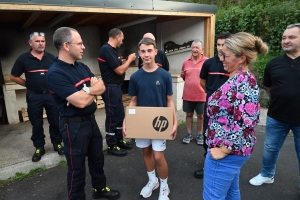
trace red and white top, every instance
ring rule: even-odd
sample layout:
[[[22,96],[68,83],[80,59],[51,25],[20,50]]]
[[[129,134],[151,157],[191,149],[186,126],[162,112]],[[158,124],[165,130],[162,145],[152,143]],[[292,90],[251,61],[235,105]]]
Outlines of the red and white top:
[[[187,101],[200,102],[206,102],[206,94],[204,90],[200,85],[200,74],[204,61],[208,59],[208,58],[203,55],[202,54],[202,58],[196,63],[193,62],[192,57],[192,56],[184,61],[182,67],[181,77],[185,80],[184,86],[182,99]]]

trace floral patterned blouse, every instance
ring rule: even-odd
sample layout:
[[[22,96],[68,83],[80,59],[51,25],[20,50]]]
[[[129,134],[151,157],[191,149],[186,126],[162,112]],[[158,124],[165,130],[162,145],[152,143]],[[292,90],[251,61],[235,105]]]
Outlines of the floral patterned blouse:
[[[223,145],[232,151],[231,154],[246,156],[250,155],[256,142],[256,135],[254,129],[259,121],[260,110],[259,97],[259,88],[257,84],[255,76],[250,71],[240,71],[231,78],[226,81],[219,89],[212,94],[208,100],[207,111],[209,118],[208,128],[206,132],[208,148],[220,147]]]

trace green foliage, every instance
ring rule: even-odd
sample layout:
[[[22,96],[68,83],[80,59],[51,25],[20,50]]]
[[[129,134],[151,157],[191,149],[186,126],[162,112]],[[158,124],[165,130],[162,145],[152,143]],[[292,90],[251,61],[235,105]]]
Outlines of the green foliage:
[[[67,162],[65,160],[61,160],[58,164],[60,166],[67,166]]]
[[[248,32],[261,37],[269,45],[271,54],[276,55],[282,53],[281,46],[281,36],[287,25],[295,23],[300,19],[300,1],[283,1],[279,3],[279,1],[267,1],[267,3],[251,3],[231,6],[226,9],[219,8],[217,15],[216,24],[216,34],[224,31],[228,31],[232,33],[243,31]]]
[[[18,180],[20,181],[28,177],[31,177],[35,175],[35,174],[46,170],[46,168],[44,167],[40,167],[32,170],[27,174],[17,172],[15,176],[13,178],[14,180]]]
[[[38,173],[46,170],[46,167],[41,167],[34,169],[30,171],[30,172],[26,174],[17,172],[14,176],[5,180],[0,180],[0,186],[3,185],[7,184],[14,180],[18,180],[20,181],[28,177],[31,177]]]
[[[267,63],[268,62],[275,57],[276,56],[274,56],[270,54],[269,54],[265,56],[263,55],[259,55],[253,67],[253,70],[252,70],[256,76],[256,77],[258,84],[261,88],[264,88],[263,84],[263,80],[264,70]]]

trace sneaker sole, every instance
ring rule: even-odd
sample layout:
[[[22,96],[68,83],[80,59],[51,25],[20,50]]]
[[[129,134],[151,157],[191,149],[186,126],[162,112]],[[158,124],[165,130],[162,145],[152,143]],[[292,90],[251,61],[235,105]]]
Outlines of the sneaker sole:
[[[145,196],[143,196],[140,192],[140,196],[143,198],[149,198],[152,194],[152,192],[158,188],[160,184],[158,181],[157,183],[154,188],[153,188],[151,193],[149,195]]]
[[[167,196],[169,200],[170,190],[169,188],[169,192]],[[160,200],[160,196],[159,199],[157,200]]]
[[[119,199],[120,195],[120,194],[117,196],[112,198],[108,198],[102,197],[104,196],[98,196],[93,193],[92,197],[94,198],[92,199],[101,199],[105,198],[105,199],[114,200]]]
[[[261,186],[263,184],[270,184],[274,183],[274,179],[270,180],[272,181],[268,181],[258,184],[251,183],[251,179],[249,182],[251,185],[256,186]]]
[[[197,142],[198,145],[203,146],[203,143]]]
[[[189,144],[192,139],[188,140],[190,141],[183,140],[183,143],[188,144]]]
[[[121,154],[109,153],[108,151],[108,155],[112,155],[120,157],[123,157],[127,155],[127,153],[125,154]]]

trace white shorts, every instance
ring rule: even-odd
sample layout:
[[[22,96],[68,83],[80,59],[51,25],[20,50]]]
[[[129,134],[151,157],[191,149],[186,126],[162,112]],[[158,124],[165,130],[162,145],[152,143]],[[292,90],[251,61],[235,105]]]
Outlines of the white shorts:
[[[149,147],[152,143],[152,149],[155,151],[164,151],[166,148],[166,140],[160,139],[135,139],[136,145],[139,148],[144,148]]]

